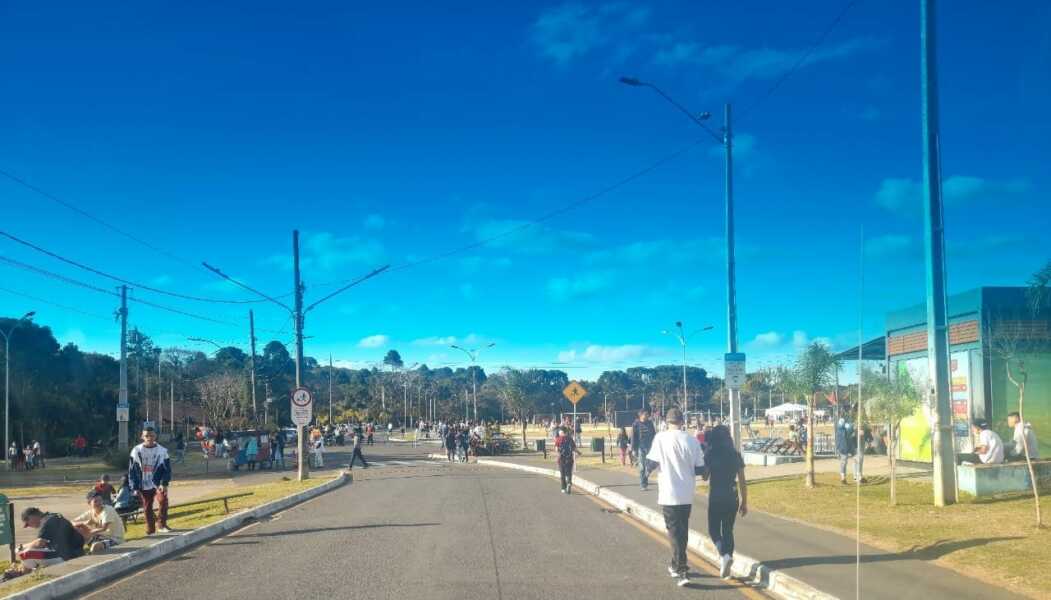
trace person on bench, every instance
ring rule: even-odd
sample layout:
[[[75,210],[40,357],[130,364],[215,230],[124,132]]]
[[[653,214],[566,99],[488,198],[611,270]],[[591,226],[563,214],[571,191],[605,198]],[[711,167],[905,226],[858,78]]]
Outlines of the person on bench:
[[[972,427],[975,434],[978,438],[978,442],[974,449],[975,453],[982,464],[1002,464],[1004,461],[1004,445],[1002,440],[996,432],[990,429],[987,421],[983,420],[978,420],[973,423]]]
[[[1028,448],[1028,457],[1032,460],[1039,460],[1039,447],[1036,435],[1030,423],[1023,423],[1018,412],[1008,413],[1007,422],[1013,433],[1012,441],[1006,447],[1008,460],[1017,461],[1025,461]]]
[[[89,547],[89,552],[95,553],[120,544],[124,542],[125,530],[122,520],[113,506],[105,503],[102,494],[93,491],[88,493],[87,500],[89,509],[74,520],[73,525],[87,543]]]
[[[84,539],[67,519],[56,513],[46,513],[35,507],[27,507],[20,516],[24,527],[38,529],[37,538],[17,548],[17,556],[25,569],[31,570],[56,564],[82,556],[84,552]]]

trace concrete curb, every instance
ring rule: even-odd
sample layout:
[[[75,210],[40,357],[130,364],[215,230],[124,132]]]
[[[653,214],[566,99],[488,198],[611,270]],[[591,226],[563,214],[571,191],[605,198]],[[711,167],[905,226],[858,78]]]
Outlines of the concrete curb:
[[[836,596],[825,593],[797,578],[766,566],[761,562],[736,552],[732,571],[734,576],[760,586],[777,597],[787,600],[838,600]],[[580,477],[576,475],[573,480],[574,486],[595,496],[621,511],[630,515],[658,532],[665,533],[663,516],[660,512]],[[688,547],[710,563],[719,565],[719,554],[708,537],[695,530],[690,529]],[[498,460],[479,458],[476,464],[513,469],[558,479],[559,475],[556,470],[504,462]],[[446,456],[433,454],[429,458],[445,460]]]
[[[71,596],[103,581],[123,575],[134,569],[178,552],[207,540],[221,536],[239,528],[248,522],[263,518],[332,490],[352,480],[350,475],[345,472],[330,481],[313,488],[231,515],[217,522],[174,537],[168,538],[150,546],[119,555],[115,558],[42,583],[34,587],[4,598],[23,600],[47,600]]]

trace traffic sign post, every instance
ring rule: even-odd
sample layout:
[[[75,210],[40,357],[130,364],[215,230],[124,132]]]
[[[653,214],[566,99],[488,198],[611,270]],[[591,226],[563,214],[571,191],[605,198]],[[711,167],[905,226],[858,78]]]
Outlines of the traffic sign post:
[[[739,390],[744,386],[746,379],[746,358],[744,353],[727,353],[724,357],[725,372],[724,372],[726,387],[732,390]]]
[[[574,437],[577,424],[577,404],[581,399],[587,395],[587,391],[579,382],[573,381],[563,389],[563,395],[570,401],[573,406],[573,417]]]
[[[292,392],[291,403],[291,418],[293,423],[299,427],[304,427],[308,425],[312,419],[313,400],[312,395],[308,389],[304,388],[298,388]]]

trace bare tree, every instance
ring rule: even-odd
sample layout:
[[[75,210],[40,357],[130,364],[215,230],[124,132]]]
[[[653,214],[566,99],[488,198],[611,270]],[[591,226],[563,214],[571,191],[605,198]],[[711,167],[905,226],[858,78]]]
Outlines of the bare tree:
[[[1003,361],[1007,379],[1018,391],[1018,405],[1017,410],[1022,427],[1026,423],[1024,409],[1025,395],[1028,373],[1025,363],[1025,355],[1051,338],[1051,331],[1048,320],[1039,318],[1029,319],[1007,318],[1000,316],[990,320],[986,334],[992,353]],[[1042,519],[1037,477],[1031,460],[1028,436],[1023,435],[1023,450],[1034,496],[1037,528],[1042,527]],[[1034,304],[1034,317],[1039,317],[1039,306]]]
[[[208,422],[217,427],[225,427],[231,419],[238,404],[238,399],[243,390],[243,381],[239,376],[226,373],[219,373],[207,377],[197,382],[198,392],[203,410]]]

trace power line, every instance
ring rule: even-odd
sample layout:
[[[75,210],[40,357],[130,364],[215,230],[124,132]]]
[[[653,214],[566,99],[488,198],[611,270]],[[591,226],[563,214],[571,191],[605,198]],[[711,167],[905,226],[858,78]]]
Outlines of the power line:
[[[32,295],[21,292],[0,286],[0,291],[19,296],[38,302],[83,315],[108,321],[112,321],[112,316],[106,316],[89,312],[73,307],[61,304]]]
[[[800,68],[801,68],[814,52],[823,44],[826,39],[840,23],[847,13],[860,0],[849,0],[840,11],[829,25],[819,36],[800,56],[790,69],[779,78],[761,95],[741,112],[738,117],[739,122],[745,116],[751,114],[757,106],[769,98],[788,79]]]
[[[4,231],[0,229],[0,235],[43,254],[81,269],[106,278],[125,284],[138,289],[187,300],[225,304],[245,304],[262,302],[262,300],[246,299],[218,299],[195,296],[164,290],[122,278],[83,264],[50,251]]]
[[[109,290],[31,265],[8,257],[0,256],[0,261],[7,263],[12,266],[33,272],[49,278],[111,296],[120,297],[119,293]],[[188,312],[142,299],[129,297],[129,300],[161,310],[204,321],[241,328],[243,325]]]
[[[389,268],[390,272],[399,271],[446,259],[470,250],[485,246],[493,242],[541,224],[598,199],[650,173],[685,154],[702,143],[707,143],[707,139],[698,139],[633,173],[586,196],[542,214],[530,221],[518,225],[495,235],[437,254]],[[314,284],[318,287],[346,283],[351,280]]]
[[[0,174],[19,185],[68,209],[147,248],[185,265],[195,267],[193,261],[183,258],[146,241],[116,226],[109,223],[98,217],[47,191],[42,189],[15,175],[0,168]]]

